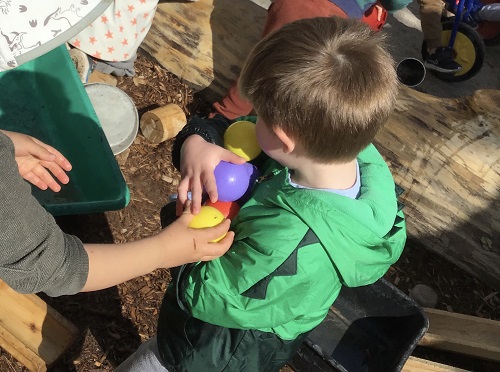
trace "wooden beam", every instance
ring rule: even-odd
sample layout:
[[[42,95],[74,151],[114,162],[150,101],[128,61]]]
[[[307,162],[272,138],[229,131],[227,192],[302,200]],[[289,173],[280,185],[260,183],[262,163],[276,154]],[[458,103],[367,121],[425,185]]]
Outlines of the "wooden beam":
[[[0,325],[0,346],[4,349],[28,369],[29,371],[44,372],[48,369],[44,361],[34,352],[19,340],[11,333],[7,329]]]
[[[216,100],[225,95],[228,89],[239,75],[242,65],[251,49],[260,39],[267,15],[266,9],[248,0],[202,0],[195,2],[173,2],[159,3],[157,9],[153,23],[141,47],[145,51],[165,68],[196,90],[205,90],[205,97],[211,100]]]
[[[31,371],[46,371],[48,366],[55,362],[59,357],[74,341],[79,333],[77,328],[36,295],[32,294],[20,294],[14,291],[4,282],[0,280],[0,346],[23,364]]]
[[[425,312],[429,320],[429,329],[418,345],[449,351],[455,352],[496,361],[500,361],[500,322],[462,314],[453,313],[435,309],[430,309],[426,308]]]
[[[409,358],[403,367],[402,371],[405,372],[467,372],[466,370],[427,360],[411,356]]]
[[[375,144],[388,163],[395,180],[405,191],[401,196],[401,200],[405,205],[404,212],[407,218],[408,234],[413,244],[418,244],[440,255],[476,277],[496,288],[500,288],[500,198],[498,187],[500,180],[500,90],[479,90],[470,96],[453,99],[439,98],[404,87],[400,91],[395,110],[384,127],[380,130],[375,139]]]

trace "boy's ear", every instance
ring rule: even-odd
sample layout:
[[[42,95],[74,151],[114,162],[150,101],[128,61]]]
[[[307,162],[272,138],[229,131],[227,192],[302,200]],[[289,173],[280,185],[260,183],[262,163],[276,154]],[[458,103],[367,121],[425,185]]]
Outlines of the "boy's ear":
[[[282,129],[278,127],[273,127],[273,131],[278,138],[282,143],[282,149],[284,153],[288,154],[292,152],[295,148],[295,140],[285,133]]]

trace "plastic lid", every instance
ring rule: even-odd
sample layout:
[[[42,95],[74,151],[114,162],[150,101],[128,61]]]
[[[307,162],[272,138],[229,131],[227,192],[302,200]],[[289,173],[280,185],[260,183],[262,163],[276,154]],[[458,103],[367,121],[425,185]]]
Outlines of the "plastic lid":
[[[138,132],[139,124],[138,112],[133,101],[125,92],[118,88],[110,85],[98,83],[86,84],[85,88],[99,120],[114,155],[116,155],[127,149],[133,142]]]

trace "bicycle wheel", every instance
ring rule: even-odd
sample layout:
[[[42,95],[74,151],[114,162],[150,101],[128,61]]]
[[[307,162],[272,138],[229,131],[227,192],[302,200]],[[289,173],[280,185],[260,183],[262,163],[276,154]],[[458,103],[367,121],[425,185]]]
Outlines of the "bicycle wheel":
[[[445,73],[433,71],[431,72],[440,79],[445,81],[456,82],[464,81],[470,79],[478,73],[482,67],[484,61],[485,51],[485,46],[484,42],[478,33],[465,23],[460,23],[453,48],[454,60],[462,66],[461,70],[455,73]],[[454,21],[453,19],[443,22],[442,45],[448,45]],[[424,61],[427,56],[427,48],[425,40],[422,45],[422,54]]]

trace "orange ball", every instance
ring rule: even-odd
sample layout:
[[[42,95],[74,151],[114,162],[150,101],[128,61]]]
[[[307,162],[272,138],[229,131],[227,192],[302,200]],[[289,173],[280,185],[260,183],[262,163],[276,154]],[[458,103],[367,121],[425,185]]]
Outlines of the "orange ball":
[[[204,228],[213,227],[223,222],[225,218],[223,214],[218,209],[211,206],[202,206],[199,213],[195,215],[188,225],[188,227],[193,228]],[[225,234],[222,236],[210,242],[217,242],[224,238]]]
[[[223,215],[226,218],[232,219],[236,216],[240,209],[240,206],[234,201],[228,202],[224,201],[220,201],[212,202],[209,199],[205,204],[206,206],[210,206],[215,208],[219,210]]]

